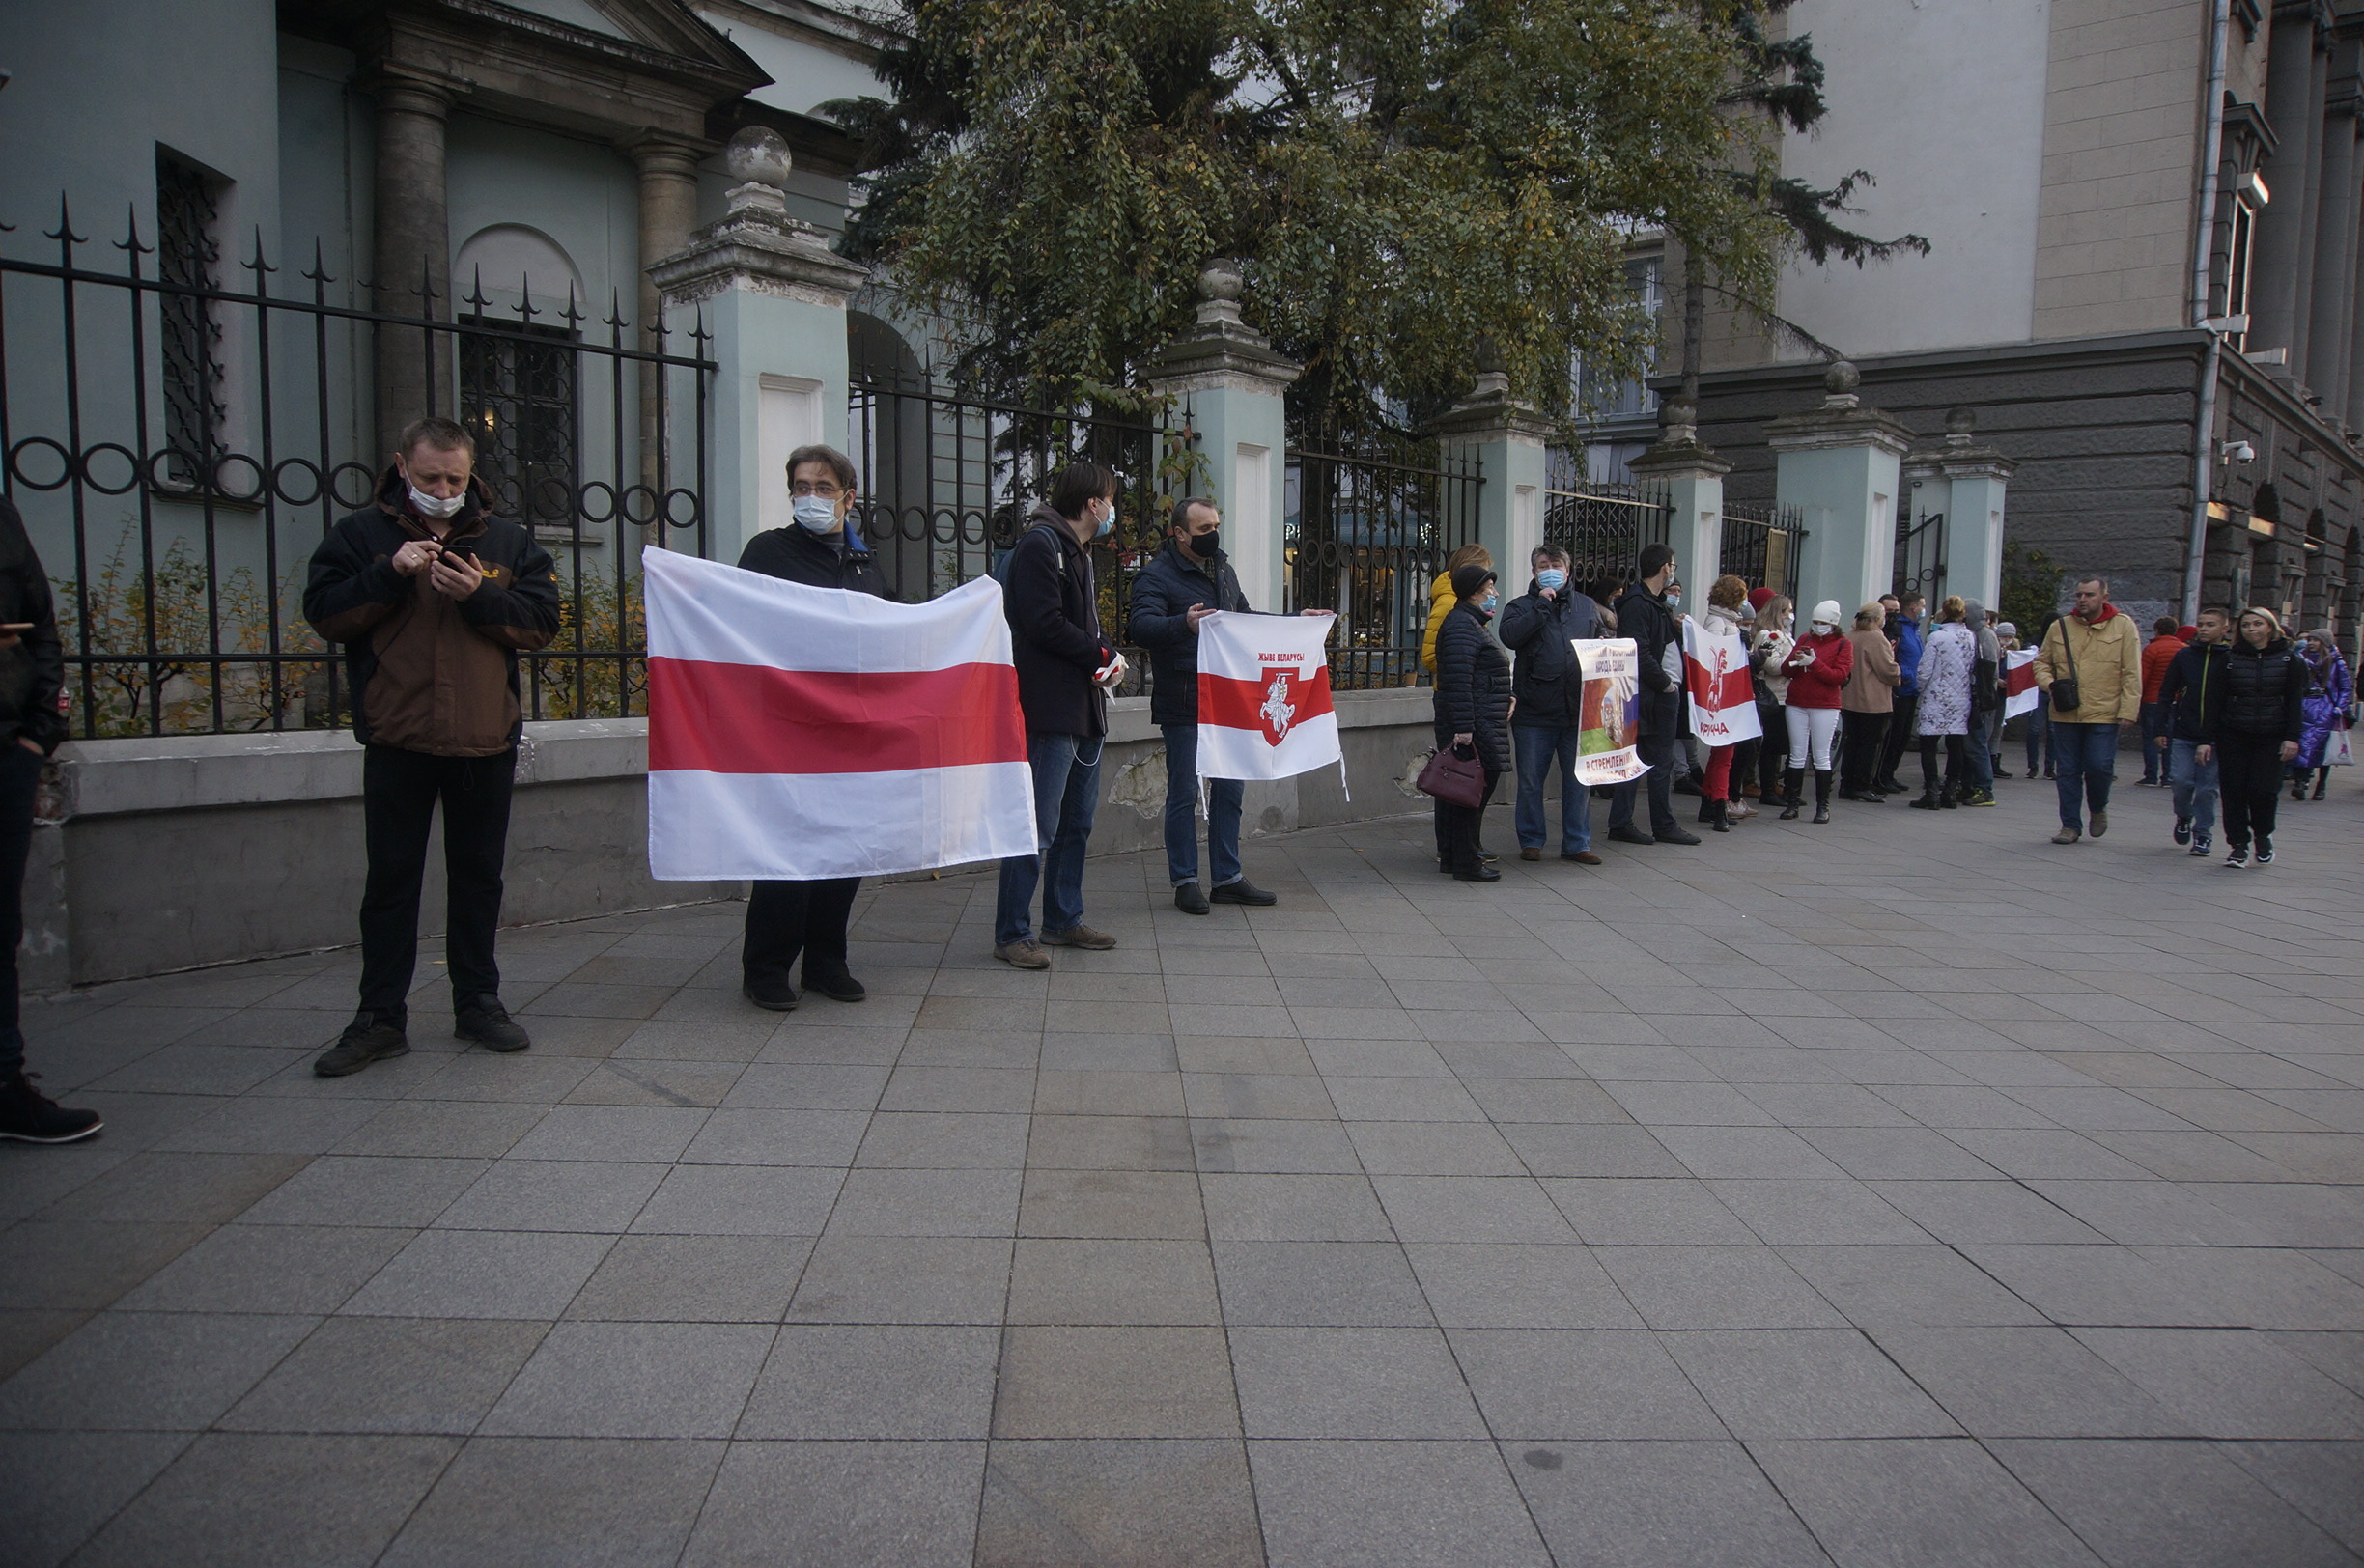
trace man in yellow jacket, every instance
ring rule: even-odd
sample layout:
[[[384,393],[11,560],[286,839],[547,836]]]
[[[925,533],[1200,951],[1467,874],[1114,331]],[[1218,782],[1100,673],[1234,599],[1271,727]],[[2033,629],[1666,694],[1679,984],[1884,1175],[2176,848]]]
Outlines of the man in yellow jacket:
[[[2062,828],[2051,841],[2061,845],[2075,845],[2086,830],[2088,809],[2091,835],[2097,839],[2107,831],[2107,807],[2121,725],[2139,719],[2142,693],[2140,637],[2132,620],[2108,602],[2106,578],[2093,577],[2077,582],[2071,613],[2055,621],[2044,636],[2034,667],[2036,684],[2049,694]],[[2063,702],[2068,682],[2073,682],[2074,703]]]

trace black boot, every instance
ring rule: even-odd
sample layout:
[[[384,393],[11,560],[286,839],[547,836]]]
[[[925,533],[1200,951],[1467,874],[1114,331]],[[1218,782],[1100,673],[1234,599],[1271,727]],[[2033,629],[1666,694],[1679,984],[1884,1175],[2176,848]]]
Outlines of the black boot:
[[[1784,799],[1784,808],[1780,814],[1781,820],[1794,820],[1799,816],[1802,803],[1802,795],[1805,770],[1801,769],[1789,769],[1785,771]]]
[[[2305,788],[2306,781],[2303,773],[2294,775],[2292,780],[2291,798],[2294,801],[2304,801],[2306,793]]]
[[[2312,796],[2313,800],[2321,801],[2324,799],[2330,769],[2327,765],[2317,768],[2315,787]]]
[[[1713,831],[1721,833],[1731,831],[1731,823],[1729,813],[1729,800],[1717,799],[1708,803],[1712,809],[1711,815],[1707,818]]]
[[[1831,821],[1830,806],[1832,773],[1831,770],[1816,770],[1815,774],[1815,789],[1816,804],[1815,813],[1812,820],[1815,824],[1827,824]]]
[[[1938,787],[1932,782],[1928,782],[1925,786],[1922,794],[1907,803],[1911,808],[1934,811],[1939,809],[1939,796]]]
[[[1697,821],[1703,825],[1713,825],[1716,820],[1716,812],[1719,802],[1703,796],[1702,802]]]

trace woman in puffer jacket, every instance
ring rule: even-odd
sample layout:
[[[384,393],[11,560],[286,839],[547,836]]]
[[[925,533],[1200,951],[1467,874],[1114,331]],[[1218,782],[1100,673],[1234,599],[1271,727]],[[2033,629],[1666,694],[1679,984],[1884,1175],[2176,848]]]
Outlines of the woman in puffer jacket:
[[[1787,804],[1781,791],[1787,749],[1786,703],[1788,681],[1780,668],[1795,645],[1791,631],[1793,605],[1787,597],[1776,594],[1766,598],[1758,609],[1757,629],[1749,642],[1762,738],[1759,755],[1760,805]]]
[[[1908,804],[1926,810],[1956,807],[1971,788],[1965,742],[1971,721],[1978,651],[1977,637],[1964,623],[1967,603],[1958,596],[1949,596],[1939,609],[1939,624],[1926,638],[1919,673],[1920,694],[1915,718],[1924,785],[1923,796]],[[1941,740],[1947,758],[1941,788],[1936,759]]]
[[[2335,633],[2328,628],[2309,631],[2295,650],[2309,669],[2309,688],[2305,698],[2306,722],[2297,756],[2291,765],[2293,800],[2304,800],[2308,774],[2314,774],[2313,799],[2324,799],[2330,769],[2325,760],[2333,731],[2346,727],[2346,715],[2354,696],[2353,683],[2346,662],[2338,651]]]
[[[1494,571],[1470,563],[1451,574],[1456,604],[1444,618],[1436,641],[1435,732],[1438,746],[1478,758],[1485,771],[1485,786],[1479,806],[1471,808],[1438,798],[1435,803],[1441,869],[1465,882],[1496,882],[1501,873],[1480,858],[1478,832],[1484,807],[1491,799],[1501,776],[1513,767],[1508,724],[1512,703],[1512,673],[1509,659],[1486,630],[1500,602]]]
[[[2212,760],[2217,764],[2223,825],[2231,848],[2224,865],[2237,870],[2250,864],[2253,838],[2258,866],[2271,864],[2274,853],[2272,842],[2283,770],[2297,756],[2305,723],[2305,697],[2310,682],[2308,667],[2285,637],[2277,617],[2262,607],[2242,611],[2227,658],[2223,700],[2205,721],[2203,742],[2194,758],[2204,768]]]
[[[1833,772],[1833,745],[1839,723],[1843,688],[1853,667],[1854,648],[1841,629],[1842,608],[1836,600],[1824,600],[1815,606],[1808,635],[1798,640],[1780,666],[1787,678],[1787,710],[1789,754],[1782,820],[1794,820],[1800,813],[1805,763],[1811,762],[1815,773],[1816,807],[1813,823],[1828,824]]]
[[[1458,547],[1448,558],[1445,570],[1431,582],[1430,606],[1424,630],[1421,657],[1421,668],[1433,674],[1437,669],[1436,641],[1445,620],[1458,602],[1452,590],[1452,574],[1462,567],[1475,564],[1491,570],[1495,565],[1485,546],[1472,543]]]

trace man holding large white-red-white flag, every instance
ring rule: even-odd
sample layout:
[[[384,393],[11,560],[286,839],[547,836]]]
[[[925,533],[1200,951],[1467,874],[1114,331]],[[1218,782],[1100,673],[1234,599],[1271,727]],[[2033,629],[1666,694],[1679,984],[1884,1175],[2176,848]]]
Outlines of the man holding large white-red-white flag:
[[[866,994],[848,967],[848,920],[860,877],[1033,854],[1037,839],[1026,740],[1000,592],[990,580],[972,583],[920,606],[892,603],[884,576],[849,520],[857,478],[850,460],[823,445],[791,454],[792,523],[750,539],[737,569],[656,548],[644,552],[650,694],[650,863],[658,880],[753,880],[742,953],[744,994],[758,1006],[786,1012],[799,1001],[792,973],[801,956],[803,988],[848,1002]]]

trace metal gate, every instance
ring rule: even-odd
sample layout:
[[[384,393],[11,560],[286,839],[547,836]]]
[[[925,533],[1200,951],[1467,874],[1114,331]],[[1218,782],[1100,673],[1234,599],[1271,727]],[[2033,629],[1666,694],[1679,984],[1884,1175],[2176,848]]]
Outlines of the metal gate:
[[[1610,604],[1636,576],[1640,551],[1648,544],[1670,542],[1672,522],[1672,489],[1662,481],[1596,482],[1586,477],[1584,454],[1556,448],[1550,453],[1542,525],[1543,541],[1569,550],[1571,582],[1603,604]],[[1698,596],[1703,602],[1705,583],[1698,584]]]
[[[1801,513],[1795,508],[1734,506],[1727,503],[1722,516],[1720,572],[1744,578],[1752,587],[1765,586],[1794,602],[1798,589],[1799,559],[1807,530],[1803,529]]]
[[[1349,451],[1336,439],[1287,451],[1284,486],[1285,610],[1335,608],[1340,620],[1330,643],[1330,676],[1335,690],[1417,685],[1432,584],[1454,550],[1478,539],[1480,474],[1477,459],[1447,455],[1435,440],[1359,441]]]
[[[1915,519],[1904,507],[1900,508],[1895,541],[1893,588],[1900,596],[1908,590],[1920,590],[1932,612],[1946,596],[1947,568],[1946,518],[1943,513],[1927,513]]]
[[[477,438],[478,464],[502,515],[527,523],[556,557],[564,615],[558,639],[526,658],[528,718],[618,716],[645,713],[645,662],[635,546],[654,540],[705,553],[709,392],[715,369],[701,322],[681,353],[632,347],[643,337],[614,304],[599,317],[568,288],[562,303],[522,279],[513,303],[474,281],[454,321],[425,290],[419,316],[387,315],[358,306],[370,286],[327,272],[319,244],[297,289],[259,243],[228,269],[205,229],[202,193],[175,187],[160,204],[168,232],[152,242],[132,219],[120,239],[93,246],[62,203],[47,246],[0,251],[0,488],[18,507],[56,587],[70,731],[81,738],[341,726],[350,718],[340,661],[300,617],[303,577],[312,549],[342,515],[370,505],[388,456],[379,452],[371,389],[377,345],[425,346],[420,411],[458,418]],[[642,436],[643,412],[653,404],[657,438]]]

